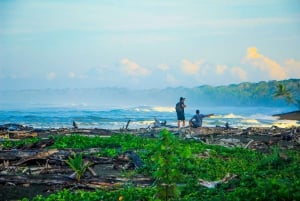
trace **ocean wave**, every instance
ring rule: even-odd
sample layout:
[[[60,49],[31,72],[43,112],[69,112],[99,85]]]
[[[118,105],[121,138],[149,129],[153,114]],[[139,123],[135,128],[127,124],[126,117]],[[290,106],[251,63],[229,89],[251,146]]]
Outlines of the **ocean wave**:
[[[282,128],[287,128],[300,126],[300,122],[296,120],[277,120],[279,121],[275,121],[271,124],[274,126],[276,126]]]
[[[154,119],[156,118],[160,121],[167,121],[168,125],[177,125],[177,119],[175,109],[173,106],[161,106],[147,106],[125,107],[110,107],[102,109],[98,108],[94,109],[88,108],[41,108],[17,110],[0,110],[0,124],[11,123],[18,123],[35,127],[72,127],[72,121],[76,121],[79,125],[79,127],[94,128],[92,127],[111,128],[121,128],[126,126],[128,120],[131,120],[129,127],[132,128],[145,128],[154,123]],[[240,107],[234,108],[220,108],[216,107],[212,109],[207,109],[207,111],[215,112],[215,115],[209,118],[204,118],[203,125],[211,127],[220,126],[224,126],[227,122],[232,127],[238,127],[243,128],[253,126],[263,127],[267,126],[270,127],[273,125],[280,127],[300,126],[300,121],[288,121],[278,120],[278,117],[271,116],[270,114],[274,114],[274,109],[270,108],[269,110],[265,109],[261,111],[253,111],[253,113],[247,108],[241,109]],[[186,113],[186,122],[195,114],[194,108],[187,108]]]
[[[244,116],[233,114],[235,113],[228,113],[230,114],[221,115],[220,118],[231,119],[241,119],[246,118]]]
[[[243,123],[252,124],[260,124],[260,122],[256,119],[244,119],[240,121]]]
[[[132,110],[136,112],[175,112],[175,108],[174,107],[160,106],[138,106],[140,107],[135,107],[127,110]]]
[[[268,120],[273,121],[278,119],[278,117],[269,115],[261,114],[252,114],[254,115],[250,115],[249,118],[263,120]]]
[[[175,108],[173,107],[166,107],[159,106],[151,108],[154,110],[152,111],[163,112],[175,112]]]

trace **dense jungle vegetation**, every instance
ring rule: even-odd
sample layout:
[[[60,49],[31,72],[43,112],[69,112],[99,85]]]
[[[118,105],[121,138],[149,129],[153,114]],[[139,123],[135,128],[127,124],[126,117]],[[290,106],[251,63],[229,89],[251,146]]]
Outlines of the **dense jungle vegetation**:
[[[276,88],[278,84],[282,84],[294,95],[295,99],[300,99],[300,79],[289,79],[291,80],[275,81],[270,81],[268,82],[264,81],[256,83],[248,83],[234,84],[226,86],[220,86],[214,87],[206,85],[207,86],[201,86],[192,89],[193,93],[189,93],[185,95],[189,97],[194,97],[188,99],[195,100],[201,101],[201,99],[210,100],[212,104],[220,106],[220,105],[229,106],[227,105],[238,106],[283,106],[288,104],[282,99],[275,99],[274,94],[277,89]],[[208,101],[206,104],[210,104]]]

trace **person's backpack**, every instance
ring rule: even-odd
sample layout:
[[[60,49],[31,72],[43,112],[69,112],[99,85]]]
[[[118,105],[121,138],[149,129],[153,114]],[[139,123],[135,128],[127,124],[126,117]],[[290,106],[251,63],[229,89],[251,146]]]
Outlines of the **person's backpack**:
[[[182,103],[178,102],[175,107],[176,112],[181,112],[182,111],[181,104]]]

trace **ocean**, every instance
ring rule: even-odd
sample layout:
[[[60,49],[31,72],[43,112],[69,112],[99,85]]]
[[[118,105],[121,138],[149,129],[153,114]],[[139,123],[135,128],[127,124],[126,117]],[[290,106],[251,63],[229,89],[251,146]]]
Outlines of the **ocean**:
[[[114,129],[124,128],[130,119],[129,129],[147,128],[153,126],[155,118],[161,121],[166,121],[169,126],[177,126],[176,114],[174,106],[153,106],[119,107],[91,108],[84,106],[54,107],[8,108],[0,108],[0,125],[10,123],[14,123],[32,127],[45,129],[50,128],[72,128],[72,122],[75,121],[78,125],[79,128],[91,128]],[[293,111],[293,108],[289,107],[276,108],[274,107],[214,107],[192,108],[186,107],[185,114],[187,122],[194,114],[196,109],[200,109],[202,114],[209,114],[213,112],[214,116],[204,119],[203,126],[208,127],[224,126],[227,121],[231,127],[239,128],[258,127],[270,127],[274,125],[281,127],[300,126],[300,121],[281,120],[271,115]]]

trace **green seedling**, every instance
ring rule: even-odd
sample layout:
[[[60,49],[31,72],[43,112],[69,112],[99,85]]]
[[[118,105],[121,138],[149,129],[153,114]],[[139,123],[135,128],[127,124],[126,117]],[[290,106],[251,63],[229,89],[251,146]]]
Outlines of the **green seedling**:
[[[73,157],[69,156],[67,161],[65,161],[71,168],[76,174],[76,179],[79,183],[86,170],[93,164],[89,162],[84,162],[82,154],[73,154]]]

